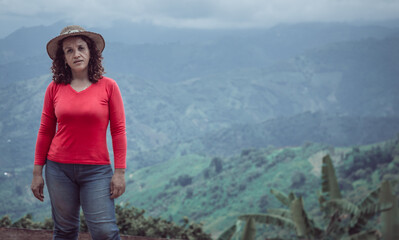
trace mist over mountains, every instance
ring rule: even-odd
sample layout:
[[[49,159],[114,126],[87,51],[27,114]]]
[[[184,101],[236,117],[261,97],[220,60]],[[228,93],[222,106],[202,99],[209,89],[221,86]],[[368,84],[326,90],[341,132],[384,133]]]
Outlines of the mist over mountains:
[[[126,110],[129,152],[128,157],[133,166],[146,166],[164,160],[168,157],[192,151],[203,154],[226,155],[245,148],[265,146],[300,145],[307,141],[321,142],[340,146],[362,144],[385,140],[394,137],[399,131],[399,90],[399,25],[387,27],[374,25],[361,26],[333,23],[310,23],[294,25],[283,25],[268,29],[236,30],[187,30],[122,24],[109,29],[88,29],[102,33],[106,40],[104,65],[108,76],[115,79],[121,88]],[[65,23],[61,22],[47,27],[42,26],[20,29],[0,41],[0,80],[3,84],[0,90],[0,138],[1,166],[5,169],[30,165],[33,160],[35,140],[39,124],[44,92],[51,79],[50,70],[51,62],[46,53],[45,46],[48,40],[57,35]]]

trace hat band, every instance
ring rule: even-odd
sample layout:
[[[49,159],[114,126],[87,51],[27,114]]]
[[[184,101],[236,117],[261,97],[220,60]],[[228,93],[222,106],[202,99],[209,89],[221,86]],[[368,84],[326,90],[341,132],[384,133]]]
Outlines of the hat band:
[[[71,30],[62,34],[63,35],[74,33],[79,32],[85,32],[81,30]]]

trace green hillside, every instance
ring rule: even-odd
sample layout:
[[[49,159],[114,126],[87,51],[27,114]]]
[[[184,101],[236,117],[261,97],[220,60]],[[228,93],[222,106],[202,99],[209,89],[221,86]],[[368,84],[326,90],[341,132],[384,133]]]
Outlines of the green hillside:
[[[201,137],[192,139],[188,141],[171,143],[159,148],[154,149],[137,153],[132,153],[131,158],[133,160],[135,168],[152,165],[156,163],[188,154],[205,154],[208,156],[221,156],[225,157],[240,153],[243,149],[254,148],[263,148],[269,146],[277,147],[298,146],[306,143],[314,142],[341,147],[345,146],[369,144],[378,142],[395,137],[399,130],[399,117],[364,117],[342,116],[327,113],[317,112],[313,113],[307,112],[290,117],[282,117],[265,121],[257,124],[237,124],[232,127],[219,130],[206,134]]]
[[[185,215],[194,220],[203,222],[206,230],[216,234],[232,223],[237,215],[248,213],[264,213],[266,209],[279,207],[278,203],[270,193],[271,187],[286,192],[292,191],[304,197],[306,206],[312,212],[318,212],[317,197],[316,193],[320,186],[320,176],[322,157],[327,154],[331,155],[336,167],[340,184],[345,196],[349,196],[349,200],[359,200],[370,190],[378,186],[382,179],[386,178],[398,181],[399,165],[399,139],[378,144],[349,148],[335,148],[327,145],[315,144],[307,144],[301,147],[254,149],[243,150],[240,155],[227,158],[212,158],[190,155],[133,172],[128,175],[129,180],[128,191],[123,197],[122,203],[129,202],[140,208],[146,209],[148,214],[178,221]]]
[[[361,200],[367,192],[372,190],[378,186],[382,180],[388,179],[395,183],[399,181],[399,137],[393,140],[370,145],[358,146],[350,148],[335,148],[328,145],[308,143],[300,147],[245,149],[240,154],[226,158],[189,155],[138,170],[128,169],[127,174],[127,191],[117,202],[123,205],[128,203],[140,209],[145,209],[148,216],[159,217],[179,223],[186,216],[194,222],[203,222],[205,230],[216,236],[235,221],[237,216],[247,213],[265,213],[267,209],[281,207],[279,202],[271,195],[270,189],[274,188],[284,192],[292,191],[305,198],[305,208],[313,215],[318,216],[317,192],[320,188],[320,178],[322,157],[330,153],[337,170],[337,176],[344,196],[351,201],[355,202]],[[29,167],[25,167],[13,171],[1,176],[2,186],[0,192],[1,216],[8,214],[15,219],[29,212],[33,214],[36,219],[43,219],[50,216],[50,205],[47,194],[45,203],[41,203],[33,198],[29,188],[31,177]],[[395,186],[394,192],[399,195],[399,185]]]

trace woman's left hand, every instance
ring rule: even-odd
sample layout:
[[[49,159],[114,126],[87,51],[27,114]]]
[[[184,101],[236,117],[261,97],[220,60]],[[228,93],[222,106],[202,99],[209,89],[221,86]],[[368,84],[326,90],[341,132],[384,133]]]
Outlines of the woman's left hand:
[[[113,176],[111,180],[110,188],[111,190],[111,194],[110,198],[113,199],[117,198],[122,195],[125,191],[125,185],[126,187],[125,180],[125,169],[115,169],[114,175]]]

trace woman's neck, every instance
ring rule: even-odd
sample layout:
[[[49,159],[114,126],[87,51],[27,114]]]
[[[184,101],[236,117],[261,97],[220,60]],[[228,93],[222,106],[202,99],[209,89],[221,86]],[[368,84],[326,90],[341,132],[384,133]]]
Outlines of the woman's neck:
[[[86,71],[82,71],[84,72],[72,72],[72,81],[82,82],[86,82],[90,81],[89,79],[88,72]]]

